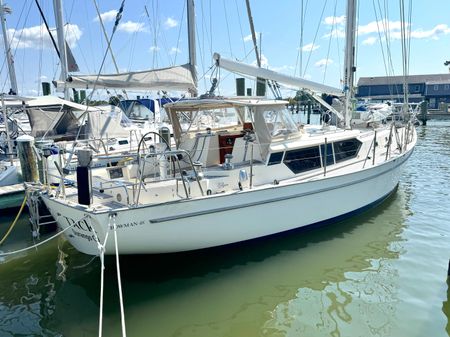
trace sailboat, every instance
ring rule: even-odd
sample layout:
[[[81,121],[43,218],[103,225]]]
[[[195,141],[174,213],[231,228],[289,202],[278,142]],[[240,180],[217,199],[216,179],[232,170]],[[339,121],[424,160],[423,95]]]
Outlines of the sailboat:
[[[151,254],[179,252],[202,249],[241,242],[299,229],[330,224],[375,206],[395,191],[404,165],[413,153],[417,138],[413,125],[407,121],[403,124],[393,123],[380,125],[375,128],[352,128],[353,43],[355,28],[354,0],[350,0],[347,10],[347,49],[345,71],[345,112],[334,111],[342,121],[342,126],[323,125],[319,126],[299,125],[293,121],[285,101],[243,97],[215,97],[212,89],[203,97],[171,103],[165,106],[173,127],[175,147],[161,141],[157,142],[138,154],[137,162],[109,168],[91,170],[87,163],[80,163],[83,184],[56,192],[45,187],[40,196],[69,241],[76,249],[86,254]],[[224,59],[221,55],[215,53],[214,58],[217,67],[308,89],[320,102],[319,92],[334,91],[331,87]],[[107,237],[113,232],[117,238],[116,244]]]

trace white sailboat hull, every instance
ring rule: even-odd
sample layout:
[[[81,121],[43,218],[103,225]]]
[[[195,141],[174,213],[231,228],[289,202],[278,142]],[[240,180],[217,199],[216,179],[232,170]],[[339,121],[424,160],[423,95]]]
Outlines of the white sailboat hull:
[[[105,254],[115,254],[113,235],[114,220],[117,227],[118,245],[119,254],[149,254],[179,252],[219,246],[263,237],[338,219],[373,206],[388,196],[396,187],[399,181],[402,166],[413,152],[413,145],[409,150],[397,157],[378,165],[338,176],[321,178],[317,180],[306,182],[294,182],[251,189],[233,193],[174,202],[108,211],[94,210],[80,206],[74,207],[62,200],[43,196],[44,201],[61,228],[71,227],[65,233],[66,237],[75,248],[84,253],[94,255],[99,255],[97,240],[104,244],[107,231],[110,234],[105,246]]]

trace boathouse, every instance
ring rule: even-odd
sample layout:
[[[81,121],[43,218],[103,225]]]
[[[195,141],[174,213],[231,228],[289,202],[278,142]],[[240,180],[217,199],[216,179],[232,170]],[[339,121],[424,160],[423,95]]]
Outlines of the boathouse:
[[[446,74],[411,75],[406,77],[406,81],[408,88],[410,102],[419,102],[424,100],[428,101],[430,109],[441,109],[450,103],[450,73]],[[397,102],[403,102],[403,86],[404,76],[387,76],[385,77],[361,77],[358,82],[357,95],[358,99],[368,99],[382,101],[391,100]]]

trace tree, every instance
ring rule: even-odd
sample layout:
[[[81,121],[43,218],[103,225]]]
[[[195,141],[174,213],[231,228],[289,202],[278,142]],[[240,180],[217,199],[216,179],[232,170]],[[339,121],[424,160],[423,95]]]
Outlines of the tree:
[[[123,100],[123,96],[119,94],[116,96],[111,96],[109,99],[109,104],[111,105],[120,106],[120,101]]]

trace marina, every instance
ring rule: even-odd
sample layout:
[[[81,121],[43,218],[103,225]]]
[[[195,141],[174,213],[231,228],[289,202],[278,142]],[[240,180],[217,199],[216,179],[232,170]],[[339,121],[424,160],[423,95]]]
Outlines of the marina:
[[[448,306],[446,281],[449,251],[449,226],[448,191],[443,188],[450,177],[448,169],[450,165],[450,123],[430,121],[427,126],[417,127],[418,141],[415,152],[406,165],[397,191],[382,204],[370,211],[323,230],[300,232],[243,245],[232,246],[209,251],[160,256],[137,256],[121,257],[121,270],[127,328],[129,336],[257,336],[303,335],[326,336],[333,335],[398,336],[447,336]],[[78,252],[65,240],[58,238],[34,250],[3,258],[0,264],[0,335],[96,336],[98,327],[100,260]],[[120,336],[120,318],[114,257],[106,257],[104,335]],[[1,249],[5,251],[16,250],[32,244],[25,214],[21,223]],[[10,224],[14,215],[1,216],[1,229]]]
[[[0,336],[313,336],[450,336],[450,213],[447,187],[450,176],[450,128],[448,106],[450,99],[450,75],[437,72],[412,75],[409,64],[423,72],[437,67],[419,61],[422,53],[410,49],[411,39],[423,46],[422,38],[433,43],[450,33],[444,24],[426,32],[412,24],[412,2],[373,8],[376,21],[370,22],[366,4],[353,0],[307,4],[277,4],[286,17],[301,19],[293,37],[286,39],[290,30],[266,24],[276,8],[236,1],[233,9],[199,0],[177,0],[160,6],[158,0],[135,6],[121,4],[86,4],[83,10],[60,0],[34,0],[23,20],[11,14],[17,10],[0,1],[0,14],[5,60],[0,75],[4,81],[0,99]],[[30,90],[31,69],[27,63],[32,54],[38,61],[37,90]],[[19,70],[30,74],[17,81],[17,56],[24,55]],[[301,11],[292,17],[291,8],[300,6]],[[18,26],[7,30],[9,18]],[[380,54],[371,50],[379,41]],[[26,28],[38,19],[40,26]],[[84,63],[80,70],[75,57]]]

